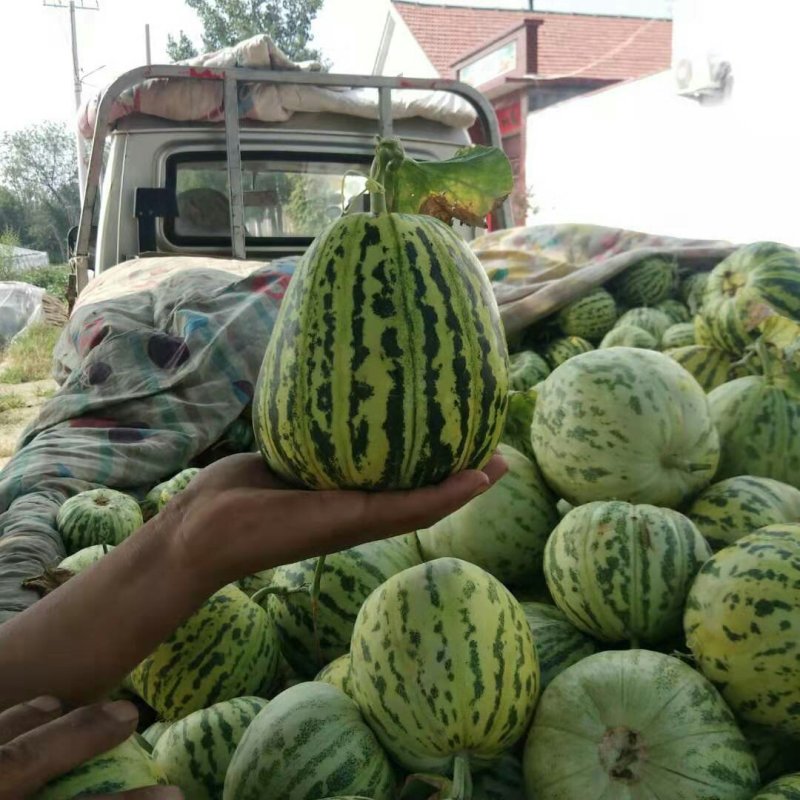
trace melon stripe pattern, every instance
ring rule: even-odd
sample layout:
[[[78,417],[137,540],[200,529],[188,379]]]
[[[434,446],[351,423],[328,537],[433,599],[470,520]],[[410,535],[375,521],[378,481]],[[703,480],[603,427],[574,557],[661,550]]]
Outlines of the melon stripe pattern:
[[[800,800],[800,772],[788,775],[782,776],[761,789],[751,800]]]
[[[607,348],[619,346],[647,349],[657,349],[658,343],[655,337],[647,331],[635,325],[627,324],[614,328],[608,332],[599,345],[600,348]]]
[[[79,493],[65,501],[57,513],[56,526],[63,540],[66,550],[70,554],[93,545],[118,545],[144,523],[137,501],[121,492],[105,488],[99,488]]]
[[[655,308],[663,312],[672,319],[675,324],[691,322],[691,315],[688,307],[678,300],[674,299],[666,299],[657,304]]]
[[[674,288],[677,280],[677,266],[675,260],[659,256],[653,256],[631,266],[610,281],[610,290],[619,301],[628,306],[645,305],[652,305],[666,298]]]
[[[797,656],[800,625],[800,524],[784,524],[764,527],[716,553],[700,570],[687,598],[684,622],[687,643],[704,675],[718,685],[724,698],[740,719],[768,726],[791,736],[800,736],[800,661]]]
[[[630,325],[641,328],[651,334],[655,338],[656,343],[660,341],[666,330],[673,324],[671,318],[665,313],[655,308],[637,307],[627,311],[619,317],[615,327],[621,327]]]
[[[663,352],[677,362],[692,375],[706,392],[710,391],[728,381],[748,374],[746,368],[735,364],[735,357],[717,348],[699,344],[667,349]]]
[[[351,669],[351,657],[350,653],[346,653],[326,665],[318,674],[315,678],[315,681],[329,683],[342,691],[352,698],[352,691],[350,675]]]
[[[691,323],[678,323],[669,327],[664,333],[661,340],[661,345],[662,349],[676,348],[687,346],[691,346],[695,344],[695,336],[694,325]]]
[[[558,315],[558,321],[563,332],[568,336],[575,336],[592,341],[599,340],[612,328],[617,318],[617,312],[615,300],[609,292],[602,288],[598,288],[566,306]]]
[[[354,695],[367,720],[388,751],[408,770],[449,774],[455,758],[466,758],[472,766],[488,766],[521,737],[531,718],[539,690],[539,670],[532,637],[520,604],[499,581],[473,564],[453,558],[441,558],[396,574],[380,587],[363,604],[353,632],[351,676]]]
[[[585,339],[575,336],[571,336],[564,338],[560,338],[553,341],[548,345],[545,351],[545,357],[550,366],[554,369],[569,359],[579,354],[591,351],[593,347],[591,343]]]
[[[285,296],[263,362],[254,400],[254,426],[260,448],[270,466],[285,479],[317,488],[405,488],[437,483],[453,472],[484,466],[495,449],[505,420],[508,388],[508,355],[496,301],[482,264],[452,229],[432,217],[395,214],[356,214],[340,219],[315,239],[299,264]]]

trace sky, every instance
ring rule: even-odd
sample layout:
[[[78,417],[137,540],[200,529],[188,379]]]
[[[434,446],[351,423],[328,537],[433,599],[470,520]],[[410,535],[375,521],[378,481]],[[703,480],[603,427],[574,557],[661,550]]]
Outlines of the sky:
[[[3,43],[0,49],[0,131],[17,129],[47,119],[71,122],[74,118],[74,103],[68,9],[43,6],[42,0],[6,0],[3,4]],[[145,63],[145,24],[150,24],[152,62],[165,64],[167,35],[183,28],[195,41],[199,41],[200,25],[194,12],[186,6],[184,0],[76,0],[78,5],[99,6],[99,10],[83,10],[76,13],[80,64],[86,93],[94,93],[120,72]],[[355,72],[368,70],[374,58],[374,37],[379,34],[385,12],[385,0],[324,0],[324,5],[314,24],[314,44],[332,61],[336,71]],[[535,9],[619,14],[668,15],[673,0],[535,0]],[[510,8],[528,8],[527,0],[458,0],[457,5],[474,5]],[[43,0],[50,3],[67,3],[67,0]]]

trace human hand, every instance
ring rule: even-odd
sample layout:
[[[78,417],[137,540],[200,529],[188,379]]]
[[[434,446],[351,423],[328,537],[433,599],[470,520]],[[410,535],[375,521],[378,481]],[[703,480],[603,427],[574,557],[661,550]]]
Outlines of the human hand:
[[[60,702],[54,697],[44,696],[12,707],[0,714],[0,800],[19,800],[32,796],[51,780],[64,774],[86,761],[111,749],[125,740],[134,732],[139,715],[134,704],[123,701],[85,706],[65,714]],[[139,789],[110,795],[95,796],[94,800],[179,800],[183,794],[175,787],[159,786]]]
[[[361,543],[426,528],[451,513],[488,488],[505,474],[507,467],[501,456],[495,455],[482,470],[467,470],[452,476],[440,484],[413,490],[372,492],[300,490],[286,485],[269,470],[259,454],[240,454],[223,459],[205,468],[163,512],[172,523],[182,562],[196,575],[204,575],[212,586],[221,585],[266,568],[336,551]]]

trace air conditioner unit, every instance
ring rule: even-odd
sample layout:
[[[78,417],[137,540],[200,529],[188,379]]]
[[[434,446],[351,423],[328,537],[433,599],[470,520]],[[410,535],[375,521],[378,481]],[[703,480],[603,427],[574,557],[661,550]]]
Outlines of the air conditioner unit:
[[[722,94],[727,88],[731,72],[729,62],[710,56],[684,57],[677,60],[674,67],[674,72],[678,93],[685,96],[697,97]]]

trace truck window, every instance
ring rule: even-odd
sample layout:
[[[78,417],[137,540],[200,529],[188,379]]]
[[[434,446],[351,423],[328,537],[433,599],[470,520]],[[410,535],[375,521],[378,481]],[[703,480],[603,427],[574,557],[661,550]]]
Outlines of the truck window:
[[[248,242],[258,244],[259,240],[290,239],[312,239],[330,222],[339,217],[352,201],[364,191],[369,162],[361,158],[311,161],[284,155],[242,153],[242,168],[245,228]],[[224,153],[199,154],[175,154],[167,161],[166,187],[175,191],[179,216],[165,219],[165,234],[175,245],[229,242],[230,221],[227,168]]]

